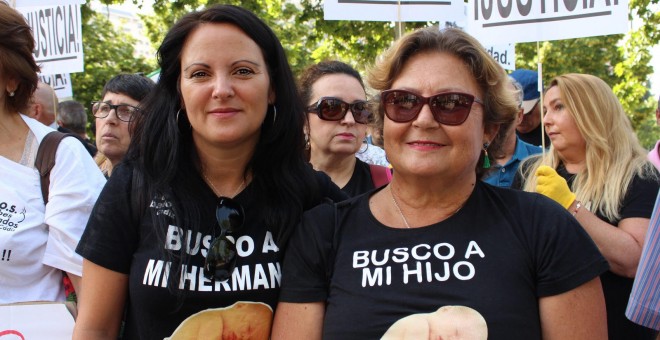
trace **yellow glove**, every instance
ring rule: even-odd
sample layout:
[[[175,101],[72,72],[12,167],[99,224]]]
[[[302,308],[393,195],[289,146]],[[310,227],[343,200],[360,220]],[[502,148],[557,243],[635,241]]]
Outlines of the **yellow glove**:
[[[565,208],[568,209],[575,200],[576,196],[569,188],[566,180],[562,177],[552,168],[543,164],[537,169],[536,173],[537,179],[536,192],[544,195],[554,200],[560,204]]]

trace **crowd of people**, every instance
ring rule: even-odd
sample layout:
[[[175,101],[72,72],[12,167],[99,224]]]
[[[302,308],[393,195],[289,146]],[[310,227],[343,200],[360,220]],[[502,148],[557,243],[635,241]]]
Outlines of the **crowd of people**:
[[[369,67],[365,82],[357,70],[343,61],[330,60],[311,65],[296,79],[278,37],[256,14],[236,5],[215,5],[186,14],[169,29],[157,53],[161,73],[158,82],[137,74],[119,74],[109,80],[89,108],[94,120],[93,139],[87,133],[86,106],[72,100],[59,102],[51,87],[38,81],[32,31],[21,14],[0,0],[0,167],[4,176],[0,184],[1,304],[66,300],[65,287],[70,281],[78,301],[73,339],[269,339],[445,339],[657,339],[660,328],[660,159],[658,147],[648,152],[640,144],[618,99],[603,80],[587,74],[563,74],[546,83],[542,102],[537,72],[519,69],[508,75],[475,38],[459,29],[422,28],[402,36]],[[41,171],[55,130],[65,133],[53,149],[54,167]]]

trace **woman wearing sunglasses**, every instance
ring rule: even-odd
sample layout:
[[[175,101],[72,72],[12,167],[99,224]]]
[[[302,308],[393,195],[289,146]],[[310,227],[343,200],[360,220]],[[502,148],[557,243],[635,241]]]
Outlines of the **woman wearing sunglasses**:
[[[114,167],[123,159],[127,151],[131,138],[131,133],[129,129],[129,123],[134,120],[139,111],[139,103],[151,90],[156,84],[150,79],[141,75],[129,74],[120,74],[109,80],[105,85],[101,94],[101,100],[92,103],[92,113],[96,120],[96,143],[99,151],[95,159],[100,168],[106,176],[110,176]]]
[[[513,120],[518,109],[506,74],[479,43],[461,30],[429,28],[404,36],[379,59],[370,73],[369,84],[381,93],[384,146],[395,172],[389,185],[368,195],[359,196],[335,205],[324,204],[303,215],[302,223],[289,243],[283,268],[283,284],[273,330],[273,339],[378,339],[397,321],[415,314],[431,313],[447,305],[465,306],[482,315],[488,326],[488,339],[602,339],[606,337],[605,308],[598,276],[607,269],[607,264],[589,237],[569,213],[542,195],[493,187],[480,181],[490,161],[485,150],[498,132],[498,125],[505,129]],[[438,338],[437,324],[410,329],[411,338]]]
[[[171,337],[190,339],[244,338],[267,339],[280,286],[282,246],[298,222],[303,211],[320,203],[324,196],[340,199],[346,197],[324,174],[314,172],[304,158],[303,149],[304,108],[297,95],[294,79],[281,44],[270,28],[252,13],[237,6],[218,5],[183,16],[168,32],[157,54],[162,72],[158,83],[141,105],[142,113],[136,117],[134,135],[124,162],[116,168],[96,205],[77,251],[85,258],[83,266],[83,285],[90,289],[82,295],[74,339],[117,338],[124,317],[124,339],[161,339]]]
[[[370,165],[360,160],[356,156],[366,135],[367,125],[372,122],[372,114],[366,99],[366,94],[362,79],[358,72],[350,66],[340,61],[325,61],[309,67],[303,72],[299,80],[299,88],[303,103],[307,103],[308,123],[305,129],[306,148],[310,156],[310,162],[316,170],[322,171],[329,175],[333,182],[351,197],[374,189],[375,185],[371,174],[372,168],[388,178],[389,169],[379,166]]]
[[[536,156],[523,163],[525,174],[524,190],[541,193],[555,200],[571,213],[593,240],[609,263],[611,269],[600,276],[607,306],[608,339],[655,339],[655,331],[635,324],[624,316],[659,187],[657,172],[636,138],[628,117],[610,87],[600,78],[584,74],[566,74],[557,77],[551,81],[544,98],[543,104],[545,130],[552,142],[550,149],[545,157]]]

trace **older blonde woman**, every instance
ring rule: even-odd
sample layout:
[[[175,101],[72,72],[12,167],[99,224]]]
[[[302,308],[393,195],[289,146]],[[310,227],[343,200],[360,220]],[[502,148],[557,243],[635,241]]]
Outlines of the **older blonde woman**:
[[[654,339],[653,331],[634,324],[625,318],[624,314],[659,186],[657,172],[653,166],[646,158],[646,152],[640,145],[621,105],[609,86],[599,78],[584,74],[566,74],[552,80],[545,96],[543,106],[546,113],[544,121],[546,131],[553,143],[545,158],[541,156],[530,159],[525,171],[525,190],[539,192],[553,199],[570,211],[584,229],[591,237],[609,263],[611,269],[601,276],[607,306],[609,339]]]
[[[476,310],[486,320],[489,339],[603,339],[606,335],[604,300],[598,276],[607,269],[607,264],[587,235],[567,212],[542,195],[493,187],[480,181],[488,163],[487,146],[497,135],[499,126],[511,124],[518,109],[505,73],[476,40],[460,30],[423,29],[405,36],[380,58],[370,74],[369,82],[381,95],[384,146],[394,170],[391,183],[383,188],[336,205],[323,205],[305,214],[288,247],[283,268],[282,288],[274,322],[273,339],[372,339],[382,337],[393,323],[412,314],[428,313],[448,305],[461,305]]]

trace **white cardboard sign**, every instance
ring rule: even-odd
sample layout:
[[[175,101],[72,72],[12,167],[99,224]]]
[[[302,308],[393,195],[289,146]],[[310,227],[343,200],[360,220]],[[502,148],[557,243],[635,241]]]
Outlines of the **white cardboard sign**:
[[[490,43],[509,43],[543,41],[627,33],[628,0],[468,0],[468,32],[482,42],[486,41]]]
[[[55,92],[58,99],[69,98],[73,96],[71,83],[70,74],[67,73],[63,74],[52,74],[48,75],[38,74],[41,81],[51,86]]]
[[[506,70],[515,70],[515,44],[511,43],[491,44],[487,42],[480,41],[483,46],[490,55]],[[453,22],[445,22],[444,27],[454,27],[464,29],[467,24],[467,21],[465,17],[462,18]],[[467,11],[467,7],[465,10]]]
[[[49,74],[83,72],[84,68],[81,20],[80,5],[76,3],[60,4],[52,4],[45,6],[22,6],[18,1],[16,9],[21,12],[33,31],[35,42],[34,58],[41,69],[41,74]]]
[[[33,304],[26,304],[4,305],[0,306],[0,338],[3,340],[60,340],[71,339],[74,326],[74,320],[64,303],[35,303]]]
[[[324,0],[324,20],[331,20],[383,21],[452,21],[459,17],[463,17],[463,1],[451,0]]]

